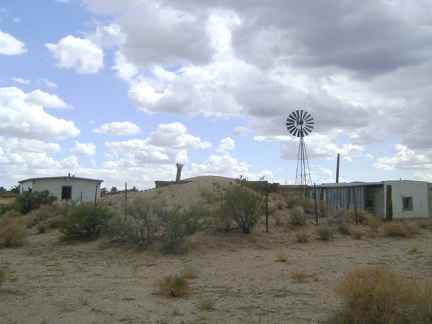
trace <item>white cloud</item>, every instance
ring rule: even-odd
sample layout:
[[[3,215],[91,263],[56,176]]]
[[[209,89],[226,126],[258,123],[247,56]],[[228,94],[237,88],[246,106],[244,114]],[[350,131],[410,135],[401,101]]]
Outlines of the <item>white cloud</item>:
[[[229,137],[228,137],[221,140],[219,145],[217,149],[215,150],[218,152],[223,152],[221,153],[227,152],[234,149],[235,148],[235,144],[234,140]]]
[[[232,157],[228,154],[218,155],[220,156],[212,155],[205,161],[202,164],[192,163],[191,169],[193,169],[196,174],[205,175],[224,175],[229,177],[238,178],[242,174],[247,174],[249,170],[249,166],[245,163],[239,162],[236,158]]]
[[[26,95],[28,95],[28,100],[32,103],[36,105],[40,105],[47,108],[64,108],[68,109],[73,107],[72,106],[68,104],[61,99],[56,95],[47,93],[42,91],[38,89],[30,92]]]
[[[25,43],[21,42],[11,35],[0,30],[0,55],[19,55],[23,54],[27,52],[27,48],[25,47]]]
[[[431,156],[432,154],[431,152],[424,152],[427,154],[420,154],[410,149],[406,145],[397,144],[395,147],[396,154],[392,157],[386,157],[378,158],[376,163],[374,164],[374,168],[380,170],[410,169],[423,169],[423,170],[432,168],[432,160],[427,156]]]
[[[110,135],[117,136],[136,135],[141,133],[141,129],[136,124],[129,122],[124,121],[126,122],[115,122],[103,124],[103,125],[97,128],[93,129],[93,132],[100,134],[105,134]]]
[[[96,153],[96,146],[92,143],[81,143],[77,141],[75,141],[75,145],[73,149],[72,150],[73,154],[74,154],[78,156],[94,156]]]
[[[61,139],[78,136],[80,132],[75,126],[73,122],[51,116],[44,111],[42,106],[30,102],[26,93],[19,89],[14,87],[0,88],[0,135],[10,135],[22,138],[37,139],[41,139],[52,138]]]
[[[97,73],[104,68],[104,55],[102,49],[97,46],[88,39],[83,39],[68,35],[62,39],[56,44],[46,43],[45,45],[51,52],[58,62],[57,65],[60,68],[74,68],[78,74],[93,74]]]
[[[23,79],[21,78],[17,78],[13,77],[12,80],[15,82],[22,84],[29,84],[30,82],[30,80]]]
[[[114,57],[115,64],[112,68],[117,71],[117,76],[122,79],[127,81],[131,81],[134,76],[138,73],[138,71],[137,67],[133,64],[127,61],[126,57],[119,51],[118,50],[115,54],[115,59]]]

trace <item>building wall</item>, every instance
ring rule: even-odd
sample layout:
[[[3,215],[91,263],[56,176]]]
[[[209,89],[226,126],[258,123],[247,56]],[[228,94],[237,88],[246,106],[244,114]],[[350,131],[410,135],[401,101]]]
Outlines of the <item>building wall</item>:
[[[97,181],[87,180],[71,177],[66,177],[64,178],[40,179],[34,179],[30,181],[20,182],[20,188],[21,192],[26,191],[30,189],[34,192],[39,192],[47,190],[53,195],[57,196],[58,200],[61,200],[62,194],[62,186],[71,186],[71,196],[73,201],[81,202],[95,201],[95,194],[97,199],[100,197],[100,182]]]
[[[392,193],[391,197],[393,209],[393,219],[400,219],[429,217],[429,203],[430,199],[429,194],[429,183],[425,182],[417,181],[400,180],[402,181],[386,181],[385,186],[392,185]],[[412,198],[412,209],[404,209],[403,198]],[[386,200],[386,190],[384,190],[384,203]]]

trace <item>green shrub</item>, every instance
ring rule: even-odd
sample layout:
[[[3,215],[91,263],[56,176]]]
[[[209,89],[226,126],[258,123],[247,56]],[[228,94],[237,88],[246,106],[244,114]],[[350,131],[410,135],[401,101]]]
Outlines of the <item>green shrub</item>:
[[[223,188],[218,192],[222,195],[221,204],[221,208],[220,213],[227,216],[228,219],[232,219],[237,224],[244,234],[249,234],[254,225],[258,222],[263,212],[266,199],[264,196],[255,192],[249,188],[239,183],[231,184],[227,187]]]
[[[165,246],[166,252],[175,252],[180,251],[183,241],[185,237],[193,234],[197,231],[202,228],[203,225],[208,212],[203,206],[196,204],[187,209],[183,209],[179,206],[175,206],[172,210],[168,211],[166,215],[167,220],[166,229],[166,234],[168,241]]]
[[[52,195],[47,191],[35,192],[25,191],[17,197],[13,205],[13,208],[19,211],[23,214],[26,214],[31,211],[37,209],[44,204],[50,205],[57,200],[57,197]]]
[[[0,227],[0,246],[9,247],[14,247],[21,246],[26,235],[23,224],[13,219],[9,219],[4,221]]]
[[[418,233],[419,231],[417,226],[416,223],[405,220],[401,221],[394,221],[388,222],[383,225],[383,228],[386,233],[387,236],[396,237],[408,237]]]
[[[327,226],[320,226],[319,228],[318,226],[317,232],[318,238],[323,241],[328,241],[333,238],[334,238],[335,230],[333,227]]]
[[[332,323],[432,323],[432,286],[430,283],[426,284],[419,284],[414,278],[403,275],[399,275],[387,269],[379,267],[366,267],[364,268],[357,268],[349,272],[336,288],[337,294],[343,298],[343,305],[333,316],[330,321]]]
[[[101,204],[97,204],[88,202],[88,203],[77,204],[73,205],[69,208],[68,213],[59,220],[59,227],[64,239],[75,239],[83,237],[94,238],[100,235],[101,232],[105,229],[108,222],[112,216],[111,211],[105,206]]]
[[[157,233],[165,218],[166,212],[163,208],[162,204],[158,202],[153,202],[143,199],[137,199],[126,207],[128,217],[130,222],[129,226],[122,226],[119,228],[127,228],[127,232],[122,234],[127,238],[128,241],[132,241],[140,246],[146,246],[152,243],[156,238]],[[129,220],[125,220],[126,223]]]
[[[304,209],[300,206],[296,206],[290,210],[290,216],[291,224],[297,226],[303,226],[306,224],[308,217],[305,213]]]
[[[186,278],[181,275],[169,275],[160,280],[156,282],[157,287],[160,294],[164,294],[173,297],[179,297],[187,294],[189,289],[189,285]]]

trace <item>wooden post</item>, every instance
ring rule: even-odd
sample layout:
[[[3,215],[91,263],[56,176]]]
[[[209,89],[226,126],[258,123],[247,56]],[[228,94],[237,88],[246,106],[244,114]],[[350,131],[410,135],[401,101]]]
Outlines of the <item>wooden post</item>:
[[[269,217],[268,208],[268,187],[266,184],[266,232],[268,232],[268,215]]]
[[[386,188],[386,221],[392,221],[393,212],[392,205],[392,187],[391,185],[387,185]]]
[[[317,201],[316,189],[316,185],[314,182],[314,192],[315,208],[316,222],[316,226],[318,226],[318,216]]]

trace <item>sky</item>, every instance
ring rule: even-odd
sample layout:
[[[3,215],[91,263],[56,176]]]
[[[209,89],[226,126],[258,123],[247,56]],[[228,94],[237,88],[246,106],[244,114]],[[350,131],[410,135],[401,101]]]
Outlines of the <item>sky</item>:
[[[312,184],[330,183],[336,180],[337,155],[340,154],[339,182],[365,181],[370,182],[398,179],[432,181],[432,0],[336,0],[332,1],[310,0],[212,0],[0,0],[0,186],[9,189],[28,178],[71,175],[103,180],[102,187],[135,187],[141,190],[153,188],[156,180],[175,181],[178,163],[183,164],[182,179],[198,176],[213,175],[290,184],[296,183],[300,139],[287,131],[286,120],[295,110],[305,110],[314,117],[314,129],[304,140]]]

